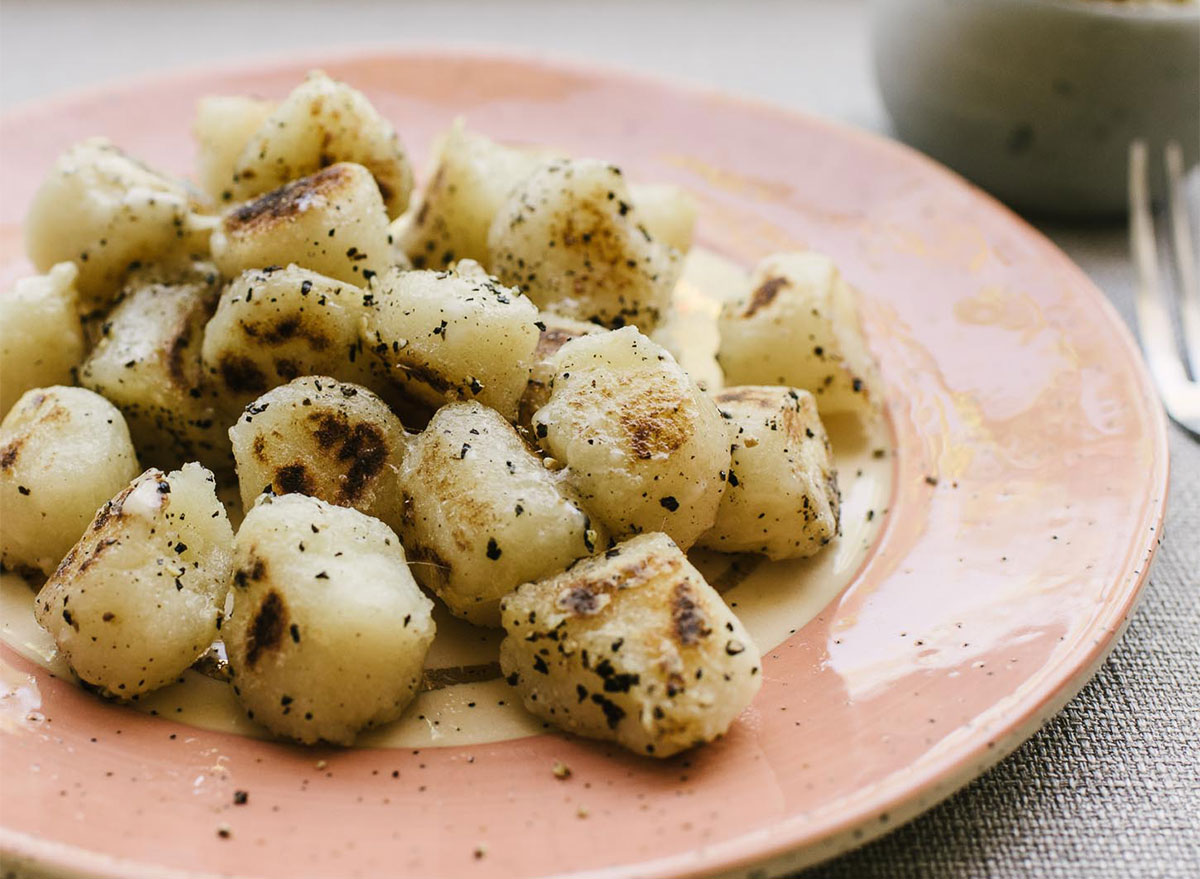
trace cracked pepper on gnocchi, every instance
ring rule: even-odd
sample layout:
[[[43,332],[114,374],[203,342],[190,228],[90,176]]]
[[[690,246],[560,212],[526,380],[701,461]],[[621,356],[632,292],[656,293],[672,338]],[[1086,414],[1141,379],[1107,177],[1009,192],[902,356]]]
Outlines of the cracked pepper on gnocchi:
[[[206,97],[197,108],[195,185],[146,164],[101,137],[82,141],[59,157],[33,199],[25,229],[27,254],[38,271],[0,299],[2,564],[40,586],[32,610],[82,684],[109,699],[136,700],[196,667],[227,681],[248,719],[296,742],[351,744],[364,729],[398,719],[433,681],[424,671],[439,619],[462,618],[451,627],[504,629],[489,671],[512,687],[529,713],[549,725],[662,758],[723,736],[762,686],[762,659],[751,633],[686,552],[758,554],[772,560],[808,558],[839,538],[841,493],[823,415],[847,412],[875,419],[882,389],[861,331],[854,293],[828,258],[815,253],[769,255],[711,319],[726,387],[693,377],[653,333],[672,314],[698,211],[691,197],[671,184],[635,182],[611,162],[493,141],[458,121],[440,140],[421,186],[396,128],[355,88],[315,71],[279,102],[233,96]]]

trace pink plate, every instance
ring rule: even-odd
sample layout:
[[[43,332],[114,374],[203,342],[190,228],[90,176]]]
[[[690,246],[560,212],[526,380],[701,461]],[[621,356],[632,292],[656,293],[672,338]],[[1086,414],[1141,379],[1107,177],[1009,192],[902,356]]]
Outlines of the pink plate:
[[[1167,458],[1163,417],[1130,336],[1102,295],[1061,253],[1012,214],[929,160],[890,142],[767,106],[607,70],[470,52],[363,52],[148,78],[21,108],[1,122],[0,259],[6,279],[21,271],[19,225],[34,188],[59,151],[84,136],[103,132],[136,155],[181,174],[191,166],[190,122],[196,98],[211,93],[284,94],[316,65],[366,91],[417,154],[458,115],[499,139],[550,144],[618,161],[638,179],[678,182],[701,201],[700,242],[746,266],[771,251],[810,246],[829,252],[863,294],[870,343],[882,366],[896,445],[894,497],[878,545],[850,586],[809,623],[765,658],[762,693],[724,741],[689,755],[658,763],[549,733],[495,744],[420,750],[311,750],[197,729],[107,704],[33,666],[5,646],[0,653],[28,682],[0,703],[3,773],[0,839],[12,865],[36,863],[69,875],[117,877],[518,876],[661,877],[772,874],[823,859],[896,826],[955,790],[1021,743],[1083,686],[1121,633],[1145,577],[1165,506]],[[557,759],[575,770],[565,782],[550,771]],[[249,803],[232,806],[235,789],[250,791]]]

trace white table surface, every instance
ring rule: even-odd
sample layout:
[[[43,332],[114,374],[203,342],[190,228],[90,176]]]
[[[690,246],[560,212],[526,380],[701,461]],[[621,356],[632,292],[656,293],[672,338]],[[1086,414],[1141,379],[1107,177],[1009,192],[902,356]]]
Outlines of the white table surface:
[[[487,44],[522,47],[654,71],[748,94],[887,134],[888,122],[872,79],[864,0],[746,0],[724,3],[681,0],[502,0],[287,2],[88,0],[4,0],[0,6],[0,110],[62,90],[150,71],[308,48],[366,44]],[[828,877],[1200,876],[1200,608],[1200,449],[1172,429],[1173,482],[1165,545],[1139,616],[1096,681],[1038,736],[978,782],[898,833],[814,871]],[[1039,224],[1112,298],[1127,320],[1131,320],[1132,278],[1124,227]]]

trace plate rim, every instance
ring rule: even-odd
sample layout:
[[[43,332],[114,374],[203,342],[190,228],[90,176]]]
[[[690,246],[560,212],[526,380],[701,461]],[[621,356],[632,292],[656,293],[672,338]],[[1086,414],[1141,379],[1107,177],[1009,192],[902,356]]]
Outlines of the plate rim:
[[[706,846],[702,864],[682,853],[633,864],[639,876],[690,879],[709,877],[773,876],[825,861],[893,831],[955,793],[1023,744],[1080,692],[1118,643],[1143,593],[1162,532],[1168,498],[1170,464],[1166,416],[1131,330],[1098,285],[1041,231],[989,193],[951,169],[902,142],[843,121],[679,77],[592,58],[579,59],[543,49],[465,41],[376,41],[331,47],[272,52],[126,75],[18,103],[0,116],[0,132],[30,116],[41,116],[78,101],[139,89],[151,77],[159,87],[203,77],[266,74],[281,67],[381,63],[398,57],[467,62],[492,60],[545,69],[550,75],[568,73],[655,86],[694,99],[747,108],[858,140],[871,149],[916,165],[966,191],[979,209],[997,213],[1020,230],[1046,260],[1057,265],[1114,330],[1132,369],[1121,374],[1135,376],[1146,405],[1152,463],[1144,494],[1148,499],[1141,539],[1134,535],[1128,546],[1138,568],[1113,581],[1114,598],[1078,634],[1082,646],[1046,667],[1039,682],[1004,714],[988,743],[962,747],[932,762],[919,774],[898,782],[896,772],[877,783],[837,820],[813,821],[801,815],[786,816],[767,827]],[[141,863],[0,827],[0,853],[71,877],[206,879],[220,875]],[[630,863],[568,873],[580,879],[608,879],[629,874]],[[882,810],[890,816],[886,824],[873,819]]]

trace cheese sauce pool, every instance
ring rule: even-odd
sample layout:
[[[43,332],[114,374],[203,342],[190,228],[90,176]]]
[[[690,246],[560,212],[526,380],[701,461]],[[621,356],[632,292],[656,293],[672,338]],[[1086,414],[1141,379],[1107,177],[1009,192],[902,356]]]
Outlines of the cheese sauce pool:
[[[824,419],[834,451],[842,497],[842,534],[814,558],[781,562],[695,550],[688,557],[734,609],[764,654],[783,642],[841,592],[861,566],[877,534],[891,495],[892,465],[888,431],[884,423],[864,424],[851,415]],[[546,726],[523,711],[519,700],[501,677],[497,659],[502,632],[477,628],[453,617],[439,604],[434,612],[438,632],[427,657],[423,688],[400,720],[360,735],[358,746],[412,748],[492,742],[540,733]],[[707,390],[719,389],[722,377],[715,360],[718,339],[715,320],[723,300],[746,288],[745,270],[711,252],[694,248],[675,293],[675,312],[654,335]],[[266,739],[269,733],[247,719],[229,684],[218,676],[189,669],[180,682],[141,697],[129,707],[201,728]],[[20,655],[62,677],[71,677],[50,636],[36,625],[33,615],[33,592],[24,579],[7,572],[0,577],[0,638]],[[26,678],[0,659],[0,686],[11,698],[13,683]]]

